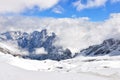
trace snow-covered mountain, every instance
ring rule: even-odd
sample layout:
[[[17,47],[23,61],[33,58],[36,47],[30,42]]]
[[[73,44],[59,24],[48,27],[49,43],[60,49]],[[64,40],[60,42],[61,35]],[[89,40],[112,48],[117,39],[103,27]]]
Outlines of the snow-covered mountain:
[[[17,50],[20,52],[16,52],[19,53],[24,50],[24,51],[28,51],[29,54],[28,55],[18,54],[21,56],[25,58],[30,58],[40,60],[50,59],[55,60],[62,60],[72,58],[76,56],[82,55],[85,56],[99,56],[108,55],[113,56],[120,55],[120,40],[118,39],[111,38],[111,39],[104,40],[102,44],[90,46],[89,48],[81,50],[80,53],[78,53],[74,55],[73,54],[69,49],[64,49],[64,47],[62,46],[54,45],[55,41],[57,40],[59,36],[58,36],[54,33],[48,34],[46,29],[45,29],[41,31],[35,31],[31,33],[22,32],[18,31],[10,31],[3,33],[0,34],[0,42],[3,43],[1,42],[7,43],[5,42],[10,43],[14,45],[16,44],[18,46]],[[6,54],[6,52],[10,54],[14,54],[12,53],[13,52],[16,53],[13,51],[11,52],[11,50],[6,48],[4,50],[4,47],[0,46],[0,51],[3,52],[3,50]],[[7,45],[6,43],[5,45]]]
[[[0,35],[0,41],[15,42],[16,42],[19,47],[20,48],[25,50],[29,52],[29,55],[25,56],[22,57],[26,58],[39,59],[39,60],[50,59],[55,60],[68,59],[72,57],[72,54],[70,50],[69,49],[65,49],[65,51],[62,46],[57,46],[53,45],[56,40],[57,37],[55,33],[51,33],[51,35],[48,35],[47,30],[45,29],[43,30],[39,32],[40,31],[35,31],[31,33],[22,32],[18,31],[13,31],[2,33]],[[43,52],[37,52],[41,54],[36,54],[36,49],[40,49],[43,48],[45,52],[46,50],[47,54],[41,53]]]
[[[80,54],[86,56],[99,56],[108,55],[113,56],[120,55],[120,40],[118,39],[113,38],[105,40],[104,40],[102,44],[90,46],[90,47],[81,51]]]

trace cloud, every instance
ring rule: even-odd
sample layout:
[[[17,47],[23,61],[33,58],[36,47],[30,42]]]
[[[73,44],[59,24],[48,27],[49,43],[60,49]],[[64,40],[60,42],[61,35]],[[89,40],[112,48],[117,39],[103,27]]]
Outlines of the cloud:
[[[55,13],[60,14],[61,14],[65,11],[64,10],[61,6],[57,6],[55,7],[54,7],[52,11]]]
[[[36,54],[47,54],[47,53],[43,47],[41,48],[36,48],[35,51]]]
[[[112,3],[120,2],[120,0],[111,0]]]
[[[73,52],[78,52],[82,49],[86,48],[91,45],[99,44],[99,43],[103,42],[103,40],[114,37],[116,38],[120,38],[118,34],[120,34],[120,13],[115,13],[110,15],[109,19],[106,20],[101,22],[91,22],[88,17],[76,18],[43,18],[31,17],[13,16],[0,16],[0,32],[2,32],[12,30],[19,30],[23,31],[32,32],[34,30],[42,31],[40,30],[44,29],[48,29],[49,33],[54,32],[56,33],[59,38],[58,39],[54,44],[55,45],[60,45],[64,47],[64,48],[68,48]]]
[[[85,4],[82,3],[82,0],[78,0],[72,4],[74,5],[72,6],[76,7],[77,10],[80,11],[84,9],[86,9],[98,7],[104,6],[106,4],[107,0],[87,0],[87,3]]]
[[[26,9],[31,9],[35,6],[36,6],[41,10],[49,9],[50,8],[57,4],[59,1],[60,0],[0,0],[0,13],[19,13],[25,10]]]

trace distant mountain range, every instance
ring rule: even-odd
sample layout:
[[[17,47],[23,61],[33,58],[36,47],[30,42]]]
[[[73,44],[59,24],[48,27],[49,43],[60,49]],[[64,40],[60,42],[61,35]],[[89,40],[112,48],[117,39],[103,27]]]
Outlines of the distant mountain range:
[[[105,40],[102,44],[90,46],[89,48],[81,50],[80,52],[75,54],[76,55],[72,55],[72,53],[68,48],[66,49],[63,48],[63,46],[58,46],[54,45],[54,43],[57,39],[60,36],[58,36],[54,33],[52,33],[48,35],[47,30],[45,29],[41,31],[35,31],[31,33],[22,32],[18,31],[10,31],[3,33],[0,34],[0,42],[4,41],[5,43],[5,41],[9,42],[13,41],[17,43],[18,47],[21,49],[23,49],[29,52],[29,55],[23,56],[21,57],[34,59],[41,60],[50,59],[54,60],[58,60],[58,61],[60,60],[69,59],[79,55],[88,56],[101,56],[108,55],[112,56],[116,55],[120,55],[120,40],[116,39],[109,39]],[[46,54],[36,54],[36,48],[44,48],[44,50],[48,53]],[[0,51],[3,52],[11,53],[8,49],[6,50],[0,46]]]

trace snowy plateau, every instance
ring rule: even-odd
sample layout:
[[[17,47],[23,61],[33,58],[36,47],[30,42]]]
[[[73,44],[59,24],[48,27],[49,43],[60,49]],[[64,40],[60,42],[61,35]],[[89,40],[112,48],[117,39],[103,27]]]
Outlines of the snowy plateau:
[[[18,31],[10,31],[3,33],[0,34],[0,80],[119,80],[120,78],[120,40],[118,39],[111,38],[111,39],[104,40],[103,43],[91,46],[76,53],[72,53],[72,51],[68,48],[64,48],[63,46],[57,45],[54,44],[57,39],[58,41],[59,37],[54,33],[48,34],[46,29],[45,29],[41,31],[35,31],[31,33],[22,32]]]

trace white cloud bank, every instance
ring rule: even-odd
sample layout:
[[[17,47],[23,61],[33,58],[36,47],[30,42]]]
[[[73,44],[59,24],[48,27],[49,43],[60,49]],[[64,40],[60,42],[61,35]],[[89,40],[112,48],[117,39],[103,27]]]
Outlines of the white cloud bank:
[[[76,52],[84,48],[87,48],[88,46],[101,43],[102,41],[108,38],[114,37],[118,38],[116,37],[120,38],[120,13],[115,13],[117,14],[111,14],[109,18],[109,19],[106,20],[101,22],[92,22],[88,20],[90,19],[86,17],[80,18],[47,18],[23,17],[11,17],[1,16],[0,19],[0,31],[3,32],[9,30],[15,30],[28,31],[30,32],[34,30],[48,29],[48,31],[53,32],[54,32],[58,35],[59,39],[55,44],[56,45],[61,45],[66,48],[68,48],[72,50],[72,52]]]
[[[0,0],[0,13],[19,13],[25,10],[26,9],[31,9],[35,6],[38,6],[40,10],[42,10],[50,8],[57,4],[59,1],[60,0]]]

